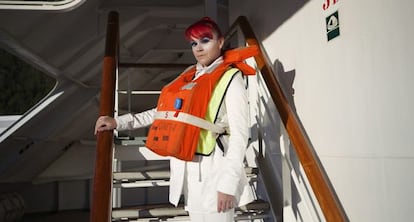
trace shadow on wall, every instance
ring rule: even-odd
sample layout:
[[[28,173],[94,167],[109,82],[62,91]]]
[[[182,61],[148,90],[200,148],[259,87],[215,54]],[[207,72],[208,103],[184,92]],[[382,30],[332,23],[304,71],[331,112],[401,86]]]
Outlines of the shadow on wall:
[[[288,1],[284,0],[260,0],[260,4],[257,3],[257,1],[244,1],[244,7],[245,7],[243,12],[247,15],[252,26],[256,32],[260,41],[267,38],[270,35],[276,30],[286,21],[291,17],[305,5],[309,0],[292,0]],[[257,10],[251,10],[252,8]],[[260,11],[260,13],[256,12]]]
[[[296,107],[294,101],[294,96],[295,90],[293,87],[294,80],[296,75],[296,70],[285,71],[283,65],[280,60],[275,60],[273,64],[273,68],[275,72],[276,77],[278,80],[284,94],[293,112],[297,115],[296,111]],[[291,191],[289,192],[292,196],[284,199],[284,204],[286,204],[285,201],[287,200],[291,203],[287,203],[292,207],[293,214],[297,216],[300,214],[300,210],[298,208],[298,204],[300,204],[302,200],[298,190],[296,186],[292,182]],[[289,158],[292,165],[293,170],[298,177],[307,177],[301,174],[300,166],[300,162],[297,156],[294,148],[292,143],[289,143],[288,148]],[[301,178],[302,182],[305,179]]]
[[[259,152],[263,155],[258,155],[257,161],[262,175],[261,180],[265,187],[258,187],[258,196],[267,199],[271,204],[273,215],[275,221],[283,220],[284,208],[290,205],[293,214],[296,218],[300,218],[302,213],[299,208],[300,203],[303,202],[298,189],[290,173],[287,172],[292,172],[303,181],[306,176],[301,173],[300,163],[292,143],[286,142],[290,139],[285,133],[283,121],[281,120],[276,107],[270,95],[265,93],[259,97],[264,106],[260,111],[261,118],[257,117],[257,121],[260,123],[257,129],[259,144]],[[283,92],[293,112],[296,113],[294,98],[294,90],[293,85],[296,74],[296,70],[285,71],[281,61],[275,60],[273,64],[273,70]],[[288,158],[290,163],[288,168],[285,158]]]
[[[294,69],[289,71],[285,71],[283,64],[280,60],[276,59],[273,64],[273,68],[275,72],[275,75],[290,106],[293,112],[296,113],[296,107],[294,101],[294,96],[295,90],[293,87],[294,80],[296,75],[296,71]],[[295,216],[300,214],[298,207],[298,204],[302,201],[297,187],[292,184],[291,188],[290,186],[291,191],[289,193],[292,195],[289,197],[285,197],[283,201],[285,205],[287,200],[291,206]],[[300,169],[300,161],[299,161],[292,143],[288,143],[290,144],[284,149],[289,149],[288,154],[289,152],[289,158],[293,168],[292,170],[300,177],[302,177]],[[281,189],[286,189],[285,187]]]
[[[286,204],[290,205],[295,212],[298,211],[296,205],[301,201],[295,186],[288,185],[291,189],[287,187],[285,175],[283,170],[286,164],[282,156],[282,149],[286,149],[285,146],[281,147],[282,141],[286,139],[283,123],[279,115],[277,109],[269,91],[263,90],[259,95],[259,104],[256,119],[257,125],[251,127],[256,130],[252,135],[257,135],[257,138],[252,138],[252,140],[259,141],[259,150],[256,161],[260,169],[259,186],[257,188],[257,193],[258,197],[266,200],[270,203],[272,210],[272,221],[278,221],[283,220],[283,211]],[[295,76],[295,70],[285,72],[282,62],[276,60],[273,65],[273,69],[285,95],[292,107],[294,107],[293,91],[293,84]],[[287,147],[291,154],[289,158],[296,169],[299,164],[292,151],[293,147]],[[260,78],[258,78],[258,85],[262,85],[265,83],[260,83]],[[287,193],[291,193],[289,197],[286,197]],[[292,190],[288,192],[284,192],[284,190]]]
[[[284,94],[290,105],[292,109],[292,111],[296,113],[296,108],[294,102],[294,95],[295,91],[293,87],[293,84],[296,74],[295,70],[287,71],[287,73],[284,69],[283,65],[279,60],[275,60],[274,65],[273,63],[273,68],[276,74],[275,74],[280,84]]]
[[[299,127],[301,127],[304,133],[304,137],[311,143],[311,140],[307,134],[305,129],[296,111],[296,108],[294,98],[295,89],[293,87],[294,79],[295,81],[296,72],[294,69],[289,71],[285,71],[282,62],[276,59],[273,64],[273,70],[275,71],[275,75],[279,83],[285,97],[291,108],[293,113],[297,116]],[[295,148],[292,143],[288,143],[288,156],[286,157],[290,159],[292,169],[289,169],[289,172],[294,171],[299,180],[304,181],[306,180],[307,175],[302,174],[300,161],[296,153]],[[283,204],[286,205],[287,203],[291,205],[293,213],[296,217],[300,217],[300,211],[298,207],[302,200],[301,196],[294,183],[292,183],[291,190],[289,193],[291,197],[283,197]],[[315,155],[316,163],[317,161],[322,168],[321,169],[323,175],[326,179],[326,181],[330,187],[334,190],[330,180],[316,152],[311,144],[312,151]],[[335,191],[333,194],[335,199],[340,203],[339,199]],[[276,125],[282,128],[283,122],[275,122],[281,125]],[[282,133],[276,134],[281,140]],[[287,188],[283,187],[284,183],[283,183],[281,190],[285,190]],[[282,148],[280,143],[278,146]],[[270,107],[270,104],[265,105]]]

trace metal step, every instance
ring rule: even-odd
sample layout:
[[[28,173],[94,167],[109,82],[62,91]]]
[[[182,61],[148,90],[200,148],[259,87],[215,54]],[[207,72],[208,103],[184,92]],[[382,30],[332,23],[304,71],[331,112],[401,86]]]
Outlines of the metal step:
[[[188,216],[176,216],[178,217],[162,218],[146,218],[128,219],[124,219],[119,221],[126,222],[166,222],[164,221],[171,222],[169,221],[178,222],[191,222],[190,217]]]
[[[121,136],[117,136],[119,137],[115,137],[114,141],[115,145],[129,146],[133,145],[138,146],[145,146],[146,137],[135,137]]]
[[[157,205],[148,205],[135,207],[123,208],[114,208],[112,211],[112,221],[155,221],[158,219],[164,221],[168,219],[173,219],[182,220],[186,221],[188,214],[184,209],[183,204],[176,207],[170,204],[161,204]],[[241,207],[236,208],[235,215],[235,221],[240,220],[245,220],[262,219],[267,217],[267,212],[269,209],[268,203],[262,200],[256,200],[256,201]],[[135,219],[142,219],[140,220],[133,220]]]
[[[113,188],[141,188],[156,187],[165,186],[169,186],[169,181],[161,180],[147,180],[143,181],[139,181],[124,183],[115,183],[113,184]]]
[[[160,156],[152,151],[145,147],[145,143],[146,137],[116,137],[114,140],[116,150],[115,148],[114,158],[121,161],[130,161],[151,160],[168,160],[169,157]]]
[[[175,216],[177,217],[157,218],[153,218],[155,217],[149,218],[138,218],[132,219],[126,218],[119,220],[114,220],[112,221],[129,222],[163,222],[168,221],[179,222],[191,222],[190,217],[188,216]],[[248,213],[246,214],[241,214],[235,215],[234,220],[234,221],[251,222],[262,222],[264,218],[269,218],[270,216],[265,213],[259,214]]]
[[[169,170],[164,170],[162,171],[154,171],[134,172],[117,172],[113,173],[113,179],[116,181],[133,181],[146,180],[161,179],[165,180],[169,179],[170,175],[170,174]]]
[[[144,187],[165,186],[169,186],[169,180],[170,174],[169,170],[156,170],[152,171],[132,172],[113,172],[113,188],[137,188]],[[258,169],[256,168],[246,167],[245,170],[249,180],[255,180],[257,177]]]
[[[147,171],[131,172],[114,172],[113,175],[113,179],[116,181],[131,181],[148,180],[161,179],[165,180],[169,179],[170,175],[170,174],[169,170],[145,170]],[[251,167],[247,167],[246,166],[245,171],[248,177],[252,177],[257,175],[259,169]]]
[[[135,188],[144,187],[165,186],[169,186],[169,180],[170,172],[167,170],[159,171],[155,171],[133,172],[117,172],[113,173],[113,188]]]

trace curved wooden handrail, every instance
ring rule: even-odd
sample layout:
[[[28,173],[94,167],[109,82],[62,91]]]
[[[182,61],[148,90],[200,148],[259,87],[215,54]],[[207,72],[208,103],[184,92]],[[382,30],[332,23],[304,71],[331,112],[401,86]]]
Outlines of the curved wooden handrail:
[[[95,165],[95,172],[93,185],[92,208],[91,206],[90,221],[93,222],[109,222],[111,219],[111,204],[112,182],[113,140],[113,130],[109,131],[105,131],[97,133],[97,141]],[[106,41],[102,75],[102,83],[100,99],[100,108],[99,115],[114,116],[115,98],[115,88],[116,72],[118,63],[117,58],[119,31],[119,17],[117,12],[111,11],[108,17]]]
[[[243,34],[248,45],[257,45],[260,50],[259,55],[255,56],[255,60],[258,67],[268,88],[272,98],[277,108],[291,141],[293,144],[307,177],[324,215],[327,221],[336,222],[348,221],[345,211],[337,198],[334,190],[330,184],[325,172],[324,171],[314,152],[310,142],[299,122],[298,118],[292,109],[286,98],[270,64],[265,58],[267,58],[264,49],[258,41],[246,17],[240,16],[230,28],[230,33],[234,32],[239,27]]]

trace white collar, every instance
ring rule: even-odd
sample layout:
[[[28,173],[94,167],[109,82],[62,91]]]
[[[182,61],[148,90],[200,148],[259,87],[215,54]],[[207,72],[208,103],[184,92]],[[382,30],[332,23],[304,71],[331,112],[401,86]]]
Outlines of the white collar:
[[[220,56],[212,63],[208,66],[207,67],[203,67],[201,64],[197,63],[196,66],[196,71],[194,79],[196,79],[202,75],[206,73],[211,73],[216,67],[222,63],[223,63],[223,58],[224,57]]]

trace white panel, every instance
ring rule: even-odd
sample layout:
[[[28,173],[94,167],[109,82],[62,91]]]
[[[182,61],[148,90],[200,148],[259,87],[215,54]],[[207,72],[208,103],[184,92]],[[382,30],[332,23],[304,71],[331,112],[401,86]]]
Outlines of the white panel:
[[[389,213],[387,207],[386,209],[383,199],[385,191],[384,184],[381,183],[384,181],[383,161],[379,159],[357,158],[352,159],[348,158],[324,158],[323,162],[339,198],[344,206],[350,221],[360,222],[375,221],[385,221],[384,216]]]
[[[306,131],[334,185],[351,221],[410,221],[413,208],[409,198],[414,196],[409,186],[414,183],[414,177],[410,171],[414,164],[413,134],[414,130],[413,73],[414,44],[411,39],[414,34],[411,11],[414,7],[414,2],[406,0],[394,1],[378,0],[356,1],[339,1],[324,11],[322,7],[327,0],[316,0],[301,4],[296,1],[265,0],[253,1],[230,1],[230,5],[240,9],[240,14],[247,15],[254,28],[255,33],[262,39],[270,60],[274,65],[280,62],[286,72],[295,72],[293,86],[295,90],[294,101],[296,109]],[[339,14],[340,26],[340,36],[328,42],[326,37],[325,18],[337,10]],[[231,13],[230,18],[236,18],[238,14]]]
[[[384,221],[405,221],[409,218],[411,218],[414,211],[414,205],[412,204],[414,195],[413,185],[414,177],[413,171],[414,159],[402,159],[396,158],[394,159],[389,159],[384,161],[385,180],[382,182],[385,184],[384,203],[386,208],[385,210]]]

